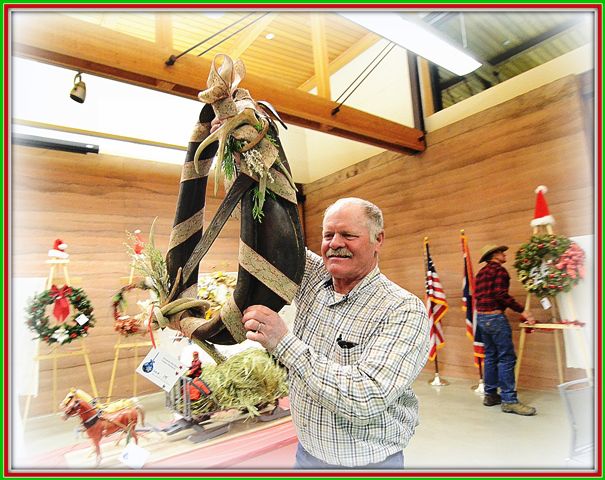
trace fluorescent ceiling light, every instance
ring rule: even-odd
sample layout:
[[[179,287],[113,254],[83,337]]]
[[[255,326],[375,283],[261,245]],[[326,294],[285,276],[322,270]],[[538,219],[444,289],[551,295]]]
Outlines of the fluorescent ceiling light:
[[[479,62],[458,48],[447,42],[426,28],[413,21],[404,18],[401,14],[393,13],[366,12],[362,13],[339,13],[348,19],[418,55],[458,75],[468,74],[481,66]]]

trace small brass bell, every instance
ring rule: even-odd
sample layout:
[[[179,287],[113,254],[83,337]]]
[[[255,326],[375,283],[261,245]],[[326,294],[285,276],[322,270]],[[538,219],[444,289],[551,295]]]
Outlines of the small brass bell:
[[[86,95],[86,84],[81,79],[81,73],[77,73],[74,79],[74,86],[71,91],[70,96],[73,100],[79,103],[84,103]]]

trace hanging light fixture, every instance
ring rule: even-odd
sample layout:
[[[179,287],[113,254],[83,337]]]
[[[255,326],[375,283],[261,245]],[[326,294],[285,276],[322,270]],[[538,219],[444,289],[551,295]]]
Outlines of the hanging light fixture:
[[[86,95],[86,84],[82,81],[80,71],[74,76],[74,85],[70,93],[70,98],[79,103],[84,103]]]
[[[428,25],[423,25],[398,13],[368,12],[358,12],[350,13],[339,13],[344,17],[422,57],[458,75],[465,75],[475,70],[481,66],[479,62],[463,51],[443,39],[430,29]]]

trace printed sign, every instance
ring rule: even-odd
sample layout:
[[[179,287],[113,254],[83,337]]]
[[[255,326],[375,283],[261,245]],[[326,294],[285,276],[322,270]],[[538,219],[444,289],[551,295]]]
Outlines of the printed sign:
[[[166,391],[170,391],[176,382],[183,374],[186,368],[180,361],[168,354],[158,349],[151,349],[135,371],[161,388]]]
[[[551,308],[551,303],[547,297],[544,297],[540,299],[540,302],[544,310]]]

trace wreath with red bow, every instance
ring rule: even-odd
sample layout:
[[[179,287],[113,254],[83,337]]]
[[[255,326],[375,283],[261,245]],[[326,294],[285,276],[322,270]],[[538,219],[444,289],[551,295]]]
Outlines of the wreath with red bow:
[[[60,288],[54,285],[49,289],[44,291],[31,299],[26,310],[26,322],[28,327],[38,335],[34,339],[39,339],[49,344],[57,344],[62,345],[87,335],[90,328],[94,326],[95,322],[92,305],[83,289],[65,285]],[[53,321],[47,313],[47,308],[53,304],[52,313]],[[74,312],[69,320],[68,317],[73,307]]]

